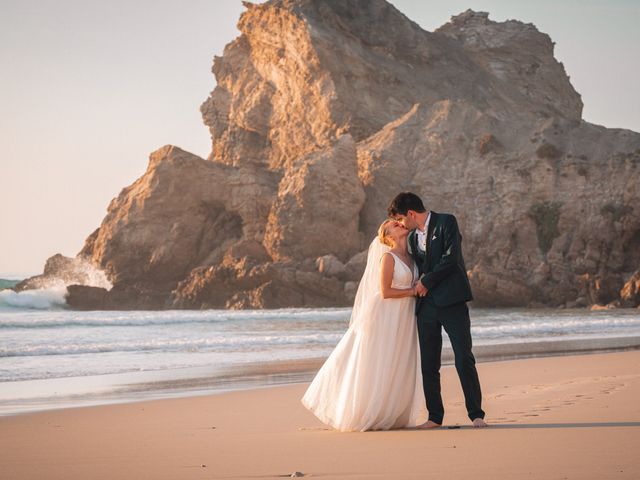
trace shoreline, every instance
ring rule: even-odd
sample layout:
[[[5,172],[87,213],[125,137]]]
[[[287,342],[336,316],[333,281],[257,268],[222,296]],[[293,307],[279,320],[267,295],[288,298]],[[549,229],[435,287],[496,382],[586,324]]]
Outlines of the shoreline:
[[[316,358],[258,363],[250,363],[223,368],[209,367],[194,367],[179,369],[133,372],[100,375],[5,382],[1,383],[3,394],[0,400],[0,417],[82,407],[134,403],[160,399],[196,397],[309,382],[327,357]],[[473,346],[478,364],[534,358],[558,357],[580,355],[595,355],[603,353],[640,350],[640,337],[620,337],[616,338],[561,340]],[[447,368],[455,362],[450,346],[444,345],[441,364]]]
[[[640,463],[636,452],[640,437],[640,351],[523,359],[480,363],[478,367],[483,389],[484,405],[491,428],[480,430],[470,429],[457,376],[452,366],[442,369],[443,396],[447,410],[445,424],[462,428],[422,431],[409,429],[380,432],[339,433],[322,424],[299,403],[307,383],[237,391],[211,395],[47,411],[0,418],[0,463],[5,477],[17,480],[34,478],[67,479],[283,478],[298,470],[308,477],[393,479],[397,478],[502,479],[610,478],[633,479],[640,477]]]

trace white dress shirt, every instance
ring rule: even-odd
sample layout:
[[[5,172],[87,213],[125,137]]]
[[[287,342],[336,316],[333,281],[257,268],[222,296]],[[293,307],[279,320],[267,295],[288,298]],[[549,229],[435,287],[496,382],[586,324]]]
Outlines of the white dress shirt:
[[[431,213],[430,210],[422,229],[418,228],[416,229],[417,237],[417,241],[418,247],[422,252],[426,252],[427,238],[428,227],[430,219]]]

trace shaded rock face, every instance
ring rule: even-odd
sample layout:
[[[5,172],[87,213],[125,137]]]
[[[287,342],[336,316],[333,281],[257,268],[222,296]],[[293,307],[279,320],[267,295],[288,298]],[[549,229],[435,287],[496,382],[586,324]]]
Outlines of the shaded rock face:
[[[585,296],[592,303],[608,303],[618,298],[623,278],[639,264],[640,254],[637,244],[640,225],[640,215],[632,206],[638,199],[637,181],[640,164],[640,135],[622,130],[609,130],[584,123],[576,125],[567,120],[530,117],[520,123],[499,121],[491,110],[481,111],[467,102],[445,100],[433,105],[418,105],[398,121],[391,124],[359,146],[359,160],[367,198],[361,216],[362,229],[372,235],[378,223],[378,217],[402,180],[407,178],[406,188],[420,193],[430,208],[439,211],[455,211],[461,227],[465,256],[477,305],[546,305],[559,306]],[[489,134],[505,146],[490,152],[480,150],[478,140]],[[562,154],[539,158],[540,145],[551,145]],[[521,135],[511,136],[514,129],[522,129]],[[618,149],[628,153],[613,154]]]
[[[212,149],[207,161],[171,145],[152,152],[146,173],[112,200],[102,226],[89,236],[78,258],[104,270],[114,287],[110,290],[70,289],[69,303],[79,308],[100,304],[108,308],[238,308],[349,305],[366,261],[366,248],[386,213],[387,204],[399,191],[410,190],[422,196],[430,210],[455,213],[462,232],[465,258],[477,306],[587,306],[594,303],[635,306],[640,302],[635,275],[640,265],[640,216],[639,201],[640,133],[592,125],[582,120],[582,102],[553,53],[553,41],[529,23],[491,21],[486,13],[465,11],[434,32],[426,32],[384,0],[272,0],[256,6],[248,3],[238,25],[241,33],[213,63],[216,86],[201,107],[204,122],[211,132]]]
[[[581,118],[583,104],[580,97],[570,83],[562,64],[556,61],[553,55],[554,44],[548,35],[539,32],[533,24],[526,24],[513,20],[499,23],[488,20],[488,13],[468,10],[435,31],[457,41],[469,55],[470,59],[490,75],[499,80],[503,98],[509,97],[523,104],[521,96],[526,98],[533,109],[540,109],[535,113],[556,115],[579,122]]]

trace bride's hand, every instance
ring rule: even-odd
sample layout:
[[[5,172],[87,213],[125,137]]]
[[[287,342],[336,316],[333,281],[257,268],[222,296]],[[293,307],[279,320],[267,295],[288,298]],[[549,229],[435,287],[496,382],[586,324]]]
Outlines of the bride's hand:
[[[413,292],[414,296],[421,297],[426,296],[427,292],[427,290],[422,283],[421,280],[424,275],[424,274],[414,283],[413,288]]]

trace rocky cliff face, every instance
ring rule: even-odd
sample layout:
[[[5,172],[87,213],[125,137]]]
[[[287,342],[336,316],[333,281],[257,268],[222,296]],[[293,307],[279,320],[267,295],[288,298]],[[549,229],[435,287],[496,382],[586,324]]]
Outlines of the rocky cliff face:
[[[114,287],[101,295],[78,287],[70,292],[69,304],[81,307],[89,296],[94,308],[230,308],[349,305],[363,267],[363,254],[392,197],[402,189],[419,193],[432,210],[456,213],[462,231],[464,254],[478,305],[515,306],[583,306],[619,302],[628,307],[640,303],[637,286],[640,264],[640,133],[591,125],[581,119],[582,102],[553,53],[553,42],[529,23],[490,21],[486,13],[466,11],[433,33],[423,30],[384,0],[274,0],[258,5],[248,3],[238,25],[241,33],[213,63],[216,87],[200,108],[212,138],[212,151],[207,161],[169,145],[151,154],[147,172],[112,201],[102,225],[88,239],[79,256],[104,270]]]

